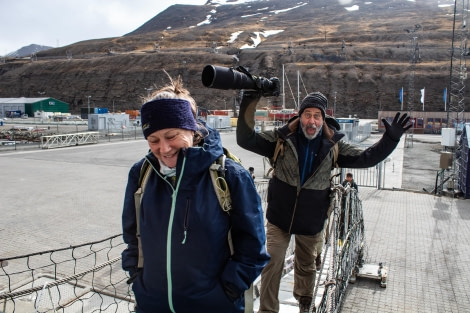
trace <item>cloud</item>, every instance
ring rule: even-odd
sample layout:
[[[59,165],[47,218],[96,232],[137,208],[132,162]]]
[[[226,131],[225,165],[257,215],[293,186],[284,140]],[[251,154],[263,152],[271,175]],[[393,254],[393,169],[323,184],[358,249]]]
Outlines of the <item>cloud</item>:
[[[181,4],[204,5],[205,0],[158,0],[136,0],[132,1],[122,0],[69,0],[65,1],[53,0],[30,1],[24,0],[2,2],[2,17],[0,21],[2,32],[0,39],[0,55],[4,55],[30,44],[36,44],[55,47],[62,46],[89,39],[95,39],[121,36],[134,30],[170,6],[176,3]]]

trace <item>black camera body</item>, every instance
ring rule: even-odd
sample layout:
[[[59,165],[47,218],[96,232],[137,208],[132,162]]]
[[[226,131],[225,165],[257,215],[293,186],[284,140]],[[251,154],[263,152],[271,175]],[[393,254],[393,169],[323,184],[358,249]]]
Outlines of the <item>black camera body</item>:
[[[274,77],[269,79],[252,75],[244,68],[240,66],[237,69],[211,65],[206,65],[203,70],[202,75],[202,82],[205,87],[228,90],[229,89],[248,89],[260,91],[263,96],[279,96],[280,84],[279,79]]]

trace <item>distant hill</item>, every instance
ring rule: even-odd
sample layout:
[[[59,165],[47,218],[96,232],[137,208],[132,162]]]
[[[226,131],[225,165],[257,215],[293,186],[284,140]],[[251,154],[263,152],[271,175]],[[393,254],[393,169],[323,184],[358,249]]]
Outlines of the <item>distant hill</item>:
[[[112,107],[116,110],[138,109],[149,88],[169,82],[164,70],[174,77],[180,75],[199,105],[208,109],[231,108],[238,95],[238,90],[222,90],[207,88],[202,85],[201,74],[205,65],[210,64],[228,67],[242,65],[255,74],[268,77],[276,76],[284,81],[284,97],[265,98],[259,106],[280,105],[284,102],[286,108],[295,108],[306,93],[318,90],[326,95],[339,116],[357,115],[361,118],[377,118],[377,110],[400,110],[398,90],[404,89],[404,110],[421,111],[420,90],[426,88],[425,111],[444,111],[443,90],[450,85],[449,79],[453,30],[453,0],[432,1],[386,0],[363,1],[351,0],[344,6],[345,1],[325,0],[281,0],[227,1],[223,4],[210,0],[204,5],[173,5],[122,37],[86,40],[63,47],[38,52],[35,60],[6,59],[6,63],[0,65],[0,97],[35,97],[38,91],[47,90],[47,96],[69,103],[72,113],[78,114],[81,107],[86,107],[89,94],[92,107]],[[470,99],[470,89],[464,89],[466,101]],[[454,47],[460,47],[460,42],[456,42]]]
[[[16,51],[7,54],[6,57],[19,58],[24,57],[28,57],[39,52],[46,50],[52,49],[53,47],[48,46],[44,46],[35,44],[31,44],[31,45],[23,47]]]

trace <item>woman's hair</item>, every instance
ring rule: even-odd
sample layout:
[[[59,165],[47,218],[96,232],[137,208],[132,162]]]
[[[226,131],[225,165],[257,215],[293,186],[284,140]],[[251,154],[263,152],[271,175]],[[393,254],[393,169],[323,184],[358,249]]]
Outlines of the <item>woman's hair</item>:
[[[175,81],[165,70],[163,70],[168,77],[170,81],[170,83],[160,88],[155,85],[154,86],[156,90],[151,93],[148,97],[143,97],[143,103],[145,103],[153,100],[164,99],[183,99],[189,101],[193,114],[196,119],[197,115],[197,107],[196,103],[194,99],[190,94],[189,90],[184,87],[182,79],[179,74]]]
[[[196,102],[187,89],[183,85],[182,79],[180,75],[175,79],[170,76],[166,70],[163,70],[169,79],[170,83],[162,87],[158,87],[157,85],[154,85],[154,91],[148,96],[143,98],[143,103],[155,100],[162,99],[180,99],[187,100],[190,104],[192,112],[197,124],[199,130],[195,132],[194,137],[194,145],[198,145],[203,142],[204,137],[207,136],[208,132],[206,128],[202,124],[198,122],[197,117],[197,106]]]

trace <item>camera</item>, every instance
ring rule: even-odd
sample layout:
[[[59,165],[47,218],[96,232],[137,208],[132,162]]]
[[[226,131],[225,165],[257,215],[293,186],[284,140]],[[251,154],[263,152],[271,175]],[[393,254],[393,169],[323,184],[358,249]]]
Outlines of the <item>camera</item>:
[[[262,91],[264,96],[278,96],[280,87],[279,79],[275,78],[268,79],[263,77],[259,77],[252,75],[244,68],[240,66],[235,69],[225,67],[210,65],[206,65],[202,72],[202,82],[205,87],[220,89],[249,89]]]

